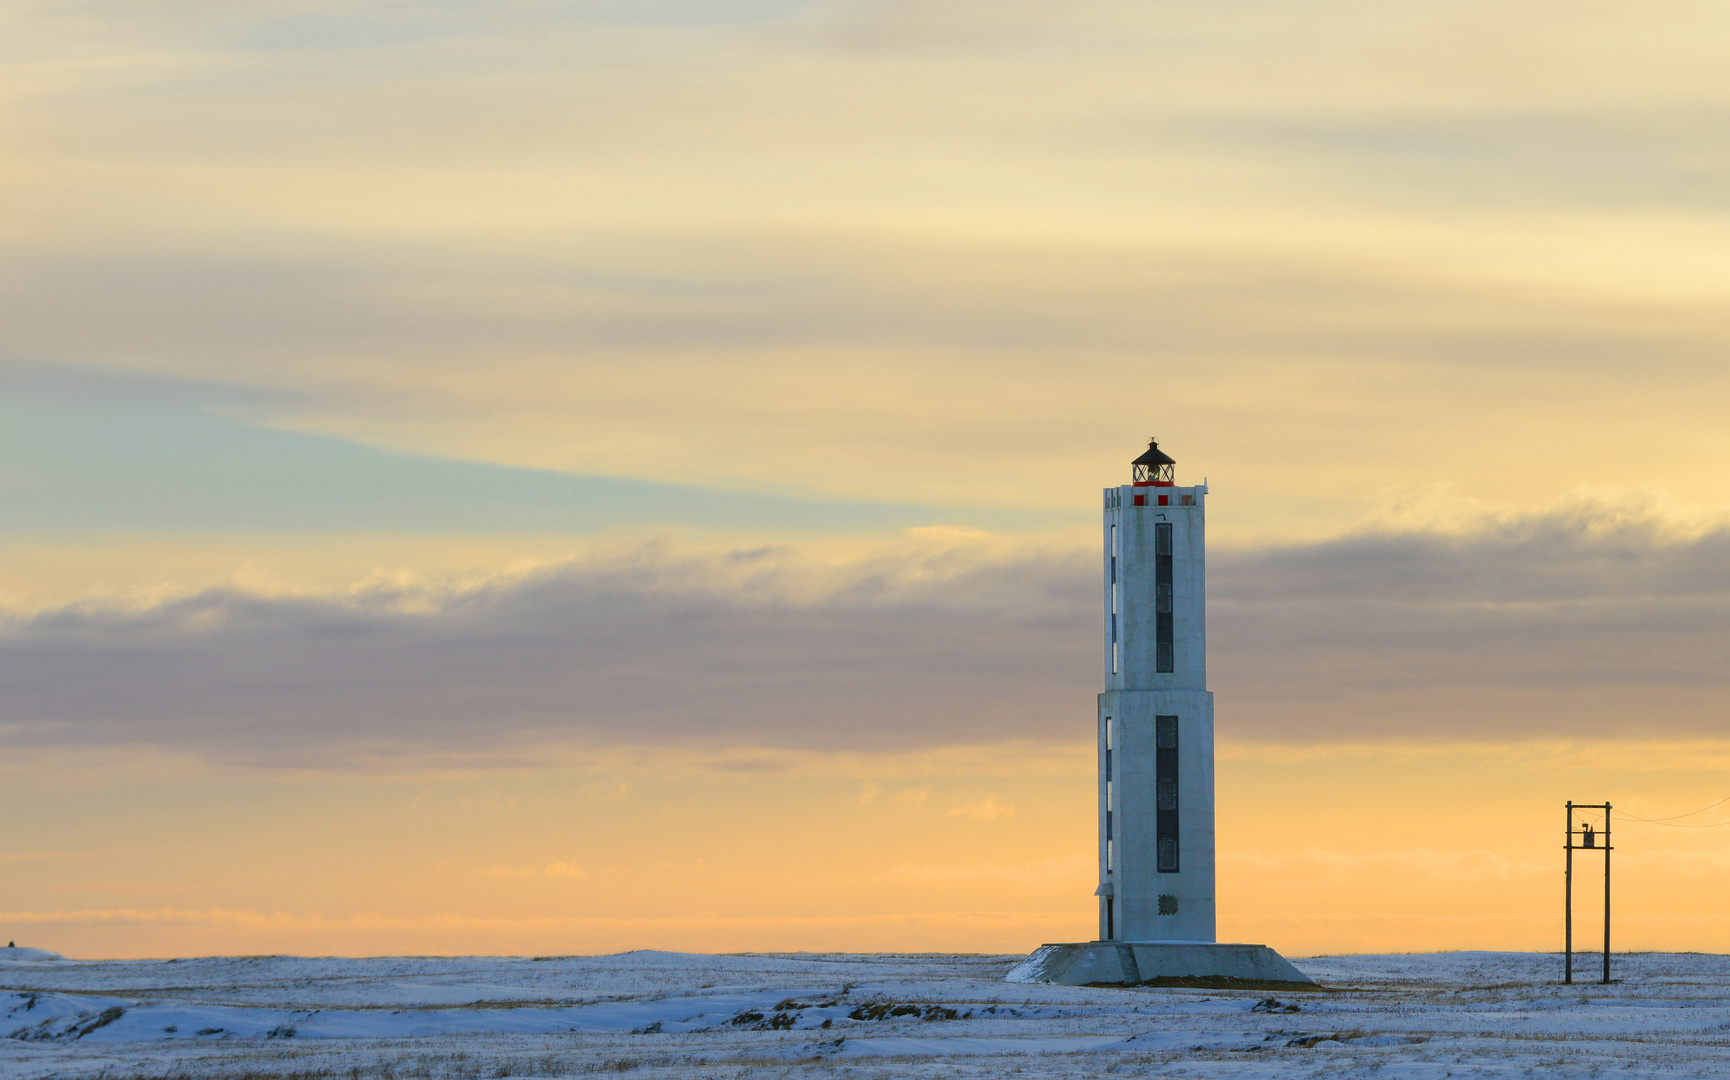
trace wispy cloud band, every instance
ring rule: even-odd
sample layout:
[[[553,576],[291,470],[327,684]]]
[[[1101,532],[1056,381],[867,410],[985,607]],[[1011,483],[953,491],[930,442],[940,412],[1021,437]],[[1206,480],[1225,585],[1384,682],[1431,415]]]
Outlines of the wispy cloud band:
[[[782,549],[706,553],[658,545],[459,587],[376,587],[348,596],[272,596],[222,588],[139,607],[88,602],[11,618],[0,636],[1,737],[10,752],[140,744],[236,763],[306,767],[381,763],[433,751],[530,760],[553,747],[740,747],[834,753],[926,750],[946,746],[1085,740],[1099,677],[1098,585],[1086,553],[992,549],[964,543],[894,550],[836,568]],[[1720,731],[1730,674],[1729,532],[1718,528],[1679,537],[1654,518],[1574,505],[1457,533],[1369,533],[1321,544],[1220,552],[1212,561],[1211,656],[1222,738],[1283,743],[1564,736],[1680,738]]]

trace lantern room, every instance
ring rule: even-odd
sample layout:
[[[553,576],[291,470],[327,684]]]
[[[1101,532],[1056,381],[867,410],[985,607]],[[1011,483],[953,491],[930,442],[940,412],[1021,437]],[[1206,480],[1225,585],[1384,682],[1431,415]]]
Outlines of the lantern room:
[[[1174,471],[1175,460],[1157,448],[1157,439],[1150,439],[1148,450],[1132,462],[1133,474],[1133,486],[1141,487],[1148,486],[1170,487],[1175,486]]]

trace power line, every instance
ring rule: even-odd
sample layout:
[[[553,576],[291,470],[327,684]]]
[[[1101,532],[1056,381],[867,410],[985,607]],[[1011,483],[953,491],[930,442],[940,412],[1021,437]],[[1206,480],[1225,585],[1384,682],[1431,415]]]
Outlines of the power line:
[[[1730,821],[1705,824],[1674,824],[1661,821],[1655,821],[1619,814],[1618,818],[1624,820],[1658,825],[1664,827],[1694,829],[1701,829],[1725,827],[1730,827]]]
[[[1730,821],[1700,824],[1675,824],[1679,819],[1694,816],[1730,800],[1725,799],[1693,812],[1668,818],[1654,819],[1643,818],[1617,811],[1616,816],[1620,819],[1674,828],[1684,828],[1699,829],[1725,827],[1730,826]]]
[[[1730,801],[1730,797],[1726,797],[1698,810],[1684,814],[1658,819],[1643,819],[1635,818],[1634,820],[1648,821],[1650,823],[1662,823],[1680,820],[1682,818],[1694,816]]]

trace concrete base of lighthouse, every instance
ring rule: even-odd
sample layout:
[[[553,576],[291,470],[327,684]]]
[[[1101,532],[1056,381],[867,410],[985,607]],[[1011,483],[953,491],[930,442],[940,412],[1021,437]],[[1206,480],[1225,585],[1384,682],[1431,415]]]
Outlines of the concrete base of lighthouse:
[[[1063,985],[1187,985],[1212,988],[1277,989],[1315,988],[1316,983],[1267,945],[1174,941],[1096,941],[1043,945],[1004,977],[1011,982],[1042,982]]]

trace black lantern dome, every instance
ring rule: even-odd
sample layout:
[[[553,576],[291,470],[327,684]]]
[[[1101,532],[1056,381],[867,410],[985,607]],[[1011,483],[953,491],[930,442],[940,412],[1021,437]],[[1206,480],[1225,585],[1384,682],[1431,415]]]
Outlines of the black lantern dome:
[[[1175,486],[1174,471],[1175,460],[1160,450],[1155,439],[1150,438],[1148,450],[1132,462],[1134,486],[1159,486],[1168,487]]]

